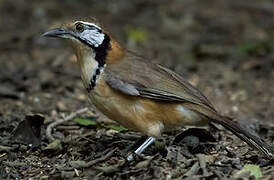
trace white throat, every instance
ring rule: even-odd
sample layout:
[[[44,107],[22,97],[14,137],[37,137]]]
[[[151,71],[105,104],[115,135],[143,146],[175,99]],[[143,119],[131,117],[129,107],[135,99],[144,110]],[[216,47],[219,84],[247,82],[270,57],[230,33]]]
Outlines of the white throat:
[[[83,58],[77,60],[80,67],[82,80],[85,87],[88,91],[91,91],[95,86],[97,81],[99,80],[100,76],[103,72],[106,65],[102,66],[104,67],[99,67],[99,63],[95,60],[95,55],[93,52],[92,54],[84,56]]]

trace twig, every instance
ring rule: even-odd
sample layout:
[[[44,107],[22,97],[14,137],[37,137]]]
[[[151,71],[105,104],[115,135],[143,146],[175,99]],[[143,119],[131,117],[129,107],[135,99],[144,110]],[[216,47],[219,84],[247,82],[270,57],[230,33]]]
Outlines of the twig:
[[[57,130],[76,130],[80,128],[80,126],[76,125],[67,126],[65,125],[66,126],[62,125],[61,127],[61,125],[57,127],[56,126]]]
[[[73,168],[87,168],[92,166],[103,161],[104,161],[112,156],[113,154],[118,148],[116,146],[116,148],[107,153],[106,155],[92,161],[87,162],[79,161],[72,161],[71,160],[70,165],[73,166]]]
[[[206,168],[206,162],[205,158],[203,154],[197,154],[196,157],[197,157],[201,168],[203,172],[203,176],[204,176],[208,177],[209,175],[209,174]]]
[[[46,130],[46,136],[49,142],[53,142],[55,139],[52,135],[52,129],[57,126],[68,121],[72,119],[79,114],[81,114],[89,110],[87,109],[89,108],[84,108],[77,110],[78,111],[72,113],[68,116],[61,120],[55,121],[48,125],[47,129]]]
[[[4,153],[0,155],[0,159],[1,158],[7,155],[7,153]]]
[[[184,177],[190,177],[197,174],[199,170],[199,162],[198,162],[194,163],[194,164],[184,175]]]
[[[4,146],[0,145],[0,152],[10,152],[13,148],[8,146]]]

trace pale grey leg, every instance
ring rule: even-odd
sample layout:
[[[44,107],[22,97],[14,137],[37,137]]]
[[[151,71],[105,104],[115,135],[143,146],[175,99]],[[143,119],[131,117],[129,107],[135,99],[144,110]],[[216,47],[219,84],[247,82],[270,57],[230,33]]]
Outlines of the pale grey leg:
[[[135,150],[135,154],[140,155],[149,145],[155,141],[155,138],[153,137],[149,137],[139,148]],[[128,161],[132,161],[134,158],[133,159],[133,154],[130,154],[127,158]]]

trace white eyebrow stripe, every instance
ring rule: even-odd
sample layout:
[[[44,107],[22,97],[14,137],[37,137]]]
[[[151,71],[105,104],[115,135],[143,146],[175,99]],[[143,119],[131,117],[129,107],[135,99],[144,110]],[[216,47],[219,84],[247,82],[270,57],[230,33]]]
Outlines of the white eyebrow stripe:
[[[88,25],[93,26],[101,30],[102,29],[98,26],[92,23],[81,21],[76,21],[75,24],[78,23],[80,23]]]

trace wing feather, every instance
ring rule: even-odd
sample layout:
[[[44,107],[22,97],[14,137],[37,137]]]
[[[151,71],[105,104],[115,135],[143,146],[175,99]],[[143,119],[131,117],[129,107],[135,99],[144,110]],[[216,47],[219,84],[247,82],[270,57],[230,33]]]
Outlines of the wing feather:
[[[107,83],[114,89],[122,92],[129,95],[138,96],[157,100],[173,102],[190,102],[195,104],[199,104],[207,107],[215,111],[214,107],[204,95],[200,91],[195,88],[189,83],[181,76],[170,70],[159,65],[154,64],[147,62],[142,58],[132,54],[128,53],[126,57],[121,61],[115,64],[111,64],[106,67],[105,72],[105,78]]]

